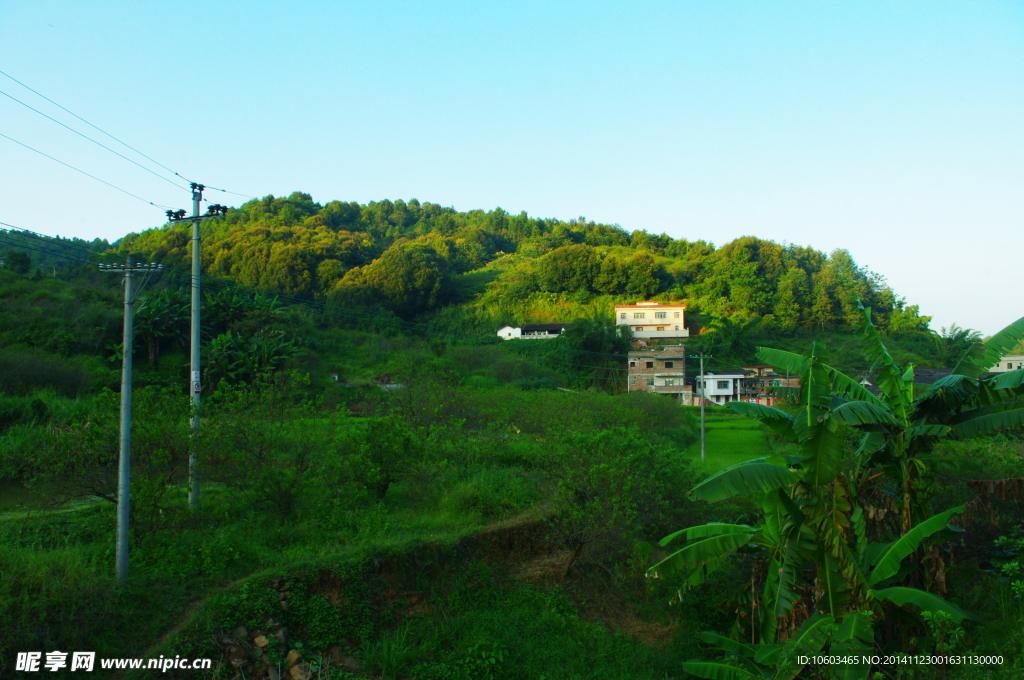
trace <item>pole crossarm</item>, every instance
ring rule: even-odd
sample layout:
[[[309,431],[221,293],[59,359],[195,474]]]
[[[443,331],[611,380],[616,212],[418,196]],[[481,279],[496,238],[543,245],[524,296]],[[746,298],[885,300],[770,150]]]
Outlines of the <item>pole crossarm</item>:
[[[102,264],[98,266],[100,270],[106,272],[123,273],[127,272],[148,274],[161,271],[163,268],[163,264],[151,263],[144,263],[130,266],[117,264]]]
[[[169,218],[169,223],[180,223],[199,222],[208,220],[221,219],[226,215],[223,214],[209,214],[201,216],[195,217],[190,216],[179,218]]]

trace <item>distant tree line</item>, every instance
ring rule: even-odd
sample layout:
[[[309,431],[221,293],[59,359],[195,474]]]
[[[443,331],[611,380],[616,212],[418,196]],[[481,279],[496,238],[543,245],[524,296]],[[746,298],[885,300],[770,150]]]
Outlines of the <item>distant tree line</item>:
[[[266,291],[348,307],[385,308],[405,319],[468,299],[459,283],[466,273],[494,270],[481,299],[507,304],[540,294],[685,299],[692,310],[742,320],[756,318],[782,330],[810,329],[831,330],[857,326],[856,298],[873,308],[878,326],[890,333],[912,333],[925,329],[930,319],[895,294],[882,277],[859,266],[845,249],[828,254],[813,249],[743,236],[719,248],[703,240],[690,241],[588,221],[582,217],[568,221],[509,214],[501,208],[463,212],[436,204],[385,200],[364,205],[336,200],[321,206],[309,194],[297,192],[288,197],[255,199],[228,213],[226,219],[203,225],[203,272]],[[115,247],[128,248],[170,268],[189,269],[191,225],[167,225],[123,238]]]

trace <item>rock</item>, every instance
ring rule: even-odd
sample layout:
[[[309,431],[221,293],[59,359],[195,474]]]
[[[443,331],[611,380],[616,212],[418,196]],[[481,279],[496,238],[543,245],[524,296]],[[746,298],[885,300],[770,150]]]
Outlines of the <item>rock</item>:
[[[279,669],[275,666],[270,666],[268,669],[268,674],[271,680],[281,680],[281,674]]]
[[[248,631],[244,626],[240,626],[234,630],[232,634],[236,642],[240,642],[248,638]]]
[[[296,664],[300,661],[302,657],[301,653],[296,650],[291,650],[287,655],[285,659],[285,665],[292,666]]]
[[[284,591],[279,593],[279,601],[283,601],[288,599],[290,596],[290,591]]]
[[[237,668],[243,666],[250,660],[248,652],[243,647],[235,645],[228,650],[227,655],[231,665]]]
[[[289,612],[288,604],[286,600],[283,600],[279,602],[280,605],[282,610],[287,613]]]
[[[275,634],[276,638],[280,644],[286,644],[288,640],[288,631],[287,627],[281,627]]]
[[[269,640],[265,636],[261,635],[254,639],[254,644],[258,647],[262,648],[266,648],[269,644]]]
[[[311,666],[307,663],[294,666],[288,670],[292,680],[311,680]]]
[[[341,651],[339,646],[332,646],[328,651],[330,656],[331,662],[334,666],[341,666],[342,662]]]
[[[352,656],[348,656],[344,658],[342,664],[343,666],[355,672],[359,672],[362,668],[359,660]]]

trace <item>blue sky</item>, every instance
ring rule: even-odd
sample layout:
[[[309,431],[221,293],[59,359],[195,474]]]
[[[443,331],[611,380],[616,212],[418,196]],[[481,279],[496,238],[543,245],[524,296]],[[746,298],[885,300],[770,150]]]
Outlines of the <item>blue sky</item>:
[[[791,3],[461,3],[65,2],[6,0],[0,4],[0,69],[187,177],[253,196],[307,191],[318,201],[403,199],[568,219],[579,217],[721,244],[744,234],[831,250],[844,247],[934,319],[934,329],[953,322],[991,333],[1024,315],[1020,278],[1024,239],[1024,2]],[[162,223],[162,212],[0,138],[0,221],[45,233],[110,239]],[[189,195],[0,95],[0,132],[159,204],[189,208]],[[0,89],[142,162],[150,165],[1,75]],[[236,206],[244,198],[219,194],[210,198]]]

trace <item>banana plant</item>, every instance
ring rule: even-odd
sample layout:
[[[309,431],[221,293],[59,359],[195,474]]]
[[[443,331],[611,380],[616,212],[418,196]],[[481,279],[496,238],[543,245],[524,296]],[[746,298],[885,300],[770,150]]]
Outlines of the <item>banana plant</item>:
[[[675,579],[679,584],[675,599],[703,583],[736,553],[755,556],[753,577],[732,600],[738,616],[730,634],[704,633],[701,638],[723,653],[721,660],[688,662],[683,668],[695,676],[720,680],[747,678],[794,678],[802,668],[799,659],[824,648],[858,655],[874,646],[877,625],[885,617],[942,612],[957,623],[971,615],[941,596],[941,582],[920,578],[925,547],[933,561],[942,559],[934,545],[964,530],[953,524],[965,506],[934,512],[912,482],[936,463],[926,456],[938,439],[977,437],[999,430],[1024,427],[1024,370],[986,378],[982,373],[1024,336],[1024,318],[981,344],[972,346],[950,375],[914,397],[913,366],[899,367],[887,351],[867,309],[857,303],[866,321],[862,346],[878,375],[879,397],[828,364],[824,348],[815,342],[803,356],[761,347],[757,358],[800,376],[792,412],[742,401],[729,404],[736,412],[756,419],[800,446],[800,455],[760,458],[727,468],[692,488],[690,499],[709,503],[752,493],[764,517],[758,526],[712,523],[675,532],[661,540],[662,548],[682,539],[686,543],[649,569],[648,577]],[[863,433],[852,464],[847,464],[839,426],[853,427]],[[865,663],[844,667],[845,678],[864,678],[871,669]],[[879,520],[889,513],[900,521],[887,529]],[[889,541],[869,540],[869,522],[877,535]]]

